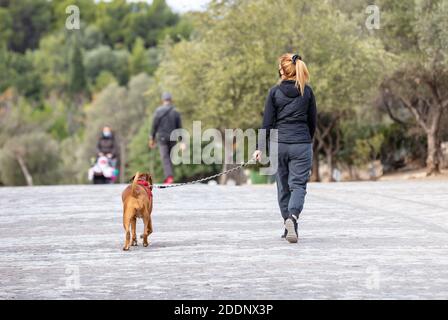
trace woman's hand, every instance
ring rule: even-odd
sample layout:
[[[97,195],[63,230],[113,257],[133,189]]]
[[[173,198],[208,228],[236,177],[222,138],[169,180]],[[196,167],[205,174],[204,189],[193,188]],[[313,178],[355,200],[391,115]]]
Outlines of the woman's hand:
[[[260,150],[256,150],[253,154],[253,157],[256,161],[260,161],[261,160],[262,152]]]

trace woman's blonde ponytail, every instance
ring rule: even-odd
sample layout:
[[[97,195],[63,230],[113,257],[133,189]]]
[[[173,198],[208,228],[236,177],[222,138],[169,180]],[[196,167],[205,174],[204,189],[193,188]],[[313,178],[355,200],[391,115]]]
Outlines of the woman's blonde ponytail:
[[[296,87],[300,90],[302,97],[304,94],[305,86],[306,84],[309,80],[309,73],[306,64],[301,60],[297,59],[296,64],[295,62],[296,72]]]
[[[279,64],[280,68],[283,72],[281,74],[281,80],[295,80],[295,84],[297,88],[300,92],[303,97],[306,83],[309,81],[309,72],[306,65],[302,60],[301,55],[288,53],[282,55],[279,59]]]

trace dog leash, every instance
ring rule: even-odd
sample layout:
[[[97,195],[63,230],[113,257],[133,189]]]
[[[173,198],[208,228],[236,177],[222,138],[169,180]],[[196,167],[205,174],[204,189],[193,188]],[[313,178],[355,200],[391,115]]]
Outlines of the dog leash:
[[[177,187],[195,184],[200,183],[214,179],[232,172],[236,171],[245,167],[251,164],[256,164],[256,163],[255,159],[250,159],[250,160],[235,167],[217,174],[206,177],[188,182],[172,184],[168,185],[153,185],[152,187],[156,189],[163,189]]]

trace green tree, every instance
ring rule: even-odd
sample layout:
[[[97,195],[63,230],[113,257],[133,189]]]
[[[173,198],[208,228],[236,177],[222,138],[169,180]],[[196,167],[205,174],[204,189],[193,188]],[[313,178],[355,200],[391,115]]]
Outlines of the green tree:
[[[60,162],[58,144],[46,131],[49,127],[52,121],[51,117],[46,116],[43,118],[39,116],[41,111],[30,106],[25,99],[16,95],[11,89],[7,94],[2,96],[0,107],[0,179],[4,185],[12,185],[58,184],[59,180],[59,166]]]
[[[129,57],[129,67],[130,75],[135,75],[142,72],[150,73],[150,68],[149,57],[147,52],[145,48],[143,39],[137,38],[133,46],[131,54]]]
[[[386,56],[379,40],[359,33],[357,25],[345,15],[327,3],[318,1],[282,1],[259,0],[251,1],[213,2],[210,9],[198,17],[195,35],[190,41],[181,41],[173,46],[167,45],[163,61],[155,74],[159,87],[176,93],[177,106],[187,117],[186,124],[193,119],[203,121],[205,127],[226,128],[248,128],[259,127],[265,98],[269,88],[277,83],[277,58],[284,52],[299,52],[307,63],[311,73],[311,84],[315,91],[319,111],[331,115],[330,128],[345,117],[351,116],[357,109],[362,110],[381,78],[377,70],[382,70]],[[338,147],[335,140],[328,143],[317,143],[318,151],[325,151],[330,167],[333,163],[334,150]],[[326,126],[316,134],[318,141],[325,141]]]
[[[172,12],[171,8],[167,5],[165,0],[155,0],[149,5],[146,3],[135,3],[131,4],[132,8],[132,12],[125,19],[124,39],[125,43],[128,47],[132,46],[137,38],[143,38],[146,47],[152,47],[157,45],[158,41],[162,39],[167,28],[173,27],[179,22],[179,16]]]
[[[101,73],[96,77],[95,82],[93,88],[93,92],[96,93],[100,92],[104,89],[110,84],[114,83],[118,83],[116,79],[113,74],[109,71],[105,70],[107,71],[101,71]]]
[[[66,42],[65,34],[62,32],[58,32],[47,36],[41,40],[39,50],[32,51],[30,54],[34,70],[40,75],[43,86],[43,93],[46,97],[52,93],[58,96],[63,96],[65,92],[67,92],[69,76],[68,76],[70,49]]]
[[[119,45],[124,43],[124,37],[126,26],[126,16],[130,14],[130,5],[124,0],[116,0],[109,2],[100,2],[97,6],[97,18],[95,23],[99,28],[104,35],[105,42],[111,46]]]
[[[124,85],[128,82],[129,76],[129,65],[128,67],[129,53],[125,50],[113,50],[107,46],[100,46],[90,51],[87,51],[85,55],[85,64],[86,74],[91,83],[94,83],[98,75],[103,71],[110,71],[118,81],[120,85]]]
[[[19,1],[13,1],[7,2],[8,13],[12,22],[12,36],[9,37],[8,48],[17,52],[23,53],[28,49],[33,49],[37,48],[41,37],[43,34],[50,30],[54,20],[53,13],[50,2],[43,0],[23,0]],[[10,30],[6,30],[6,32],[10,32]]]
[[[0,93],[11,87],[16,88],[19,93],[27,97],[33,98],[38,101],[40,100],[42,87],[40,74],[34,70],[32,63],[32,58],[30,54],[26,54],[26,55],[6,50],[0,48],[0,72],[2,76],[0,79]]]
[[[12,26],[12,20],[8,10],[5,8],[0,7],[0,48],[5,48],[8,46],[12,33],[13,35]]]
[[[158,42],[166,37],[176,40],[189,36],[191,29],[190,20],[180,19],[163,0],[137,3],[124,0],[107,1],[83,0],[0,0],[0,112],[0,184],[12,184],[71,183],[86,182],[86,171],[91,154],[86,146],[95,146],[98,128],[105,123],[113,125],[120,134],[118,139],[123,150],[123,165],[127,165],[128,144],[140,128],[145,118],[149,97],[142,94],[154,83],[147,75],[153,75],[158,66],[163,50],[157,46]],[[80,7],[81,29],[74,31],[65,30],[66,9],[69,4]],[[48,152],[48,167],[44,164],[42,158]],[[98,106],[100,111],[90,111],[89,106]],[[47,178],[42,175],[47,170]]]
[[[72,95],[76,97],[76,96],[84,94],[87,88],[87,84],[85,75],[85,71],[83,61],[83,57],[81,49],[79,45],[74,45],[72,51],[70,64],[69,69],[69,90]]]
[[[171,8],[166,4],[165,0],[155,0],[150,4],[143,2],[135,2],[129,3],[124,0],[117,0],[109,2],[102,2],[98,4],[97,18],[95,22],[105,36],[105,42],[112,47],[121,47],[125,46],[130,49],[134,44],[137,38],[143,38],[146,48],[156,46],[159,40],[165,36],[166,32],[165,28],[172,28],[176,26],[179,21],[179,16],[172,12]],[[186,21],[181,24],[187,28]],[[179,28],[177,33],[182,33]],[[186,28],[184,32],[188,33]]]
[[[89,25],[86,27],[81,29],[82,34],[81,41],[82,45],[85,50],[91,50],[99,46],[104,44],[104,35],[96,25]]]
[[[28,133],[11,137],[0,150],[1,181],[7,185],[26,185],[57,184],[60,178],[58,167],[60,163],[58,144],[47,134],[40,131]]]
[[[400,62],[394,70],[393,74],[386,78],[382,86],[383,94],[388,95],[393,104],[394,109],[406,109],[425,133],[427,137],[427,152],[426,165],[427,175],[440,174],[441,152],[441,131],[443,115],[448,109],[448,23],[446,17],[448,13],[448,3],[444,1],[436,1],[420,0],[405,8],[397,6],[391,8],[391,15],[399,15],[403,13],[408,19],[404,21],[399,20],[394,33],[390,34],[384,40],[395,42],[401,45],[402,50],[398,51],[393,47],[389,49],[396,55]],[[392,109],[388,108],[390,115]]]
[[[163,31],[164,32],[160,35],[158,40],[163,39],[167,36],[171,38],[173,41],[177,42],[184,39],[189,39],[192,34],[194,30],[193,22],[194,18],[194,14],[190,14],[186,14],[181,16],[179,20],[176,25],[166,27]]]

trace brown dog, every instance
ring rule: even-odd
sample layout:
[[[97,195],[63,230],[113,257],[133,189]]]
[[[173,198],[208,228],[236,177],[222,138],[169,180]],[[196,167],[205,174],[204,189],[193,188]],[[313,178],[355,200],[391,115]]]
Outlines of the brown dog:
[[[149,245],[148,240],[148,236],[153,232],[151,216],[153,204],[152,191],[152,178],[148,173],[141,174],[137,172],[133,178],[131,178],[132,183],[122,192],[123,210],[123,224],[125,231],[125,244],[123,248],[125,251],[129,250],[130,245],[137,246],[136,227],[136,222],[137,218],[143,219],[144,225],[144,231],[142,236],[143,240],[143,246],[146,247]],[[132,227],[132,242],[131,239],[131,225]]]

